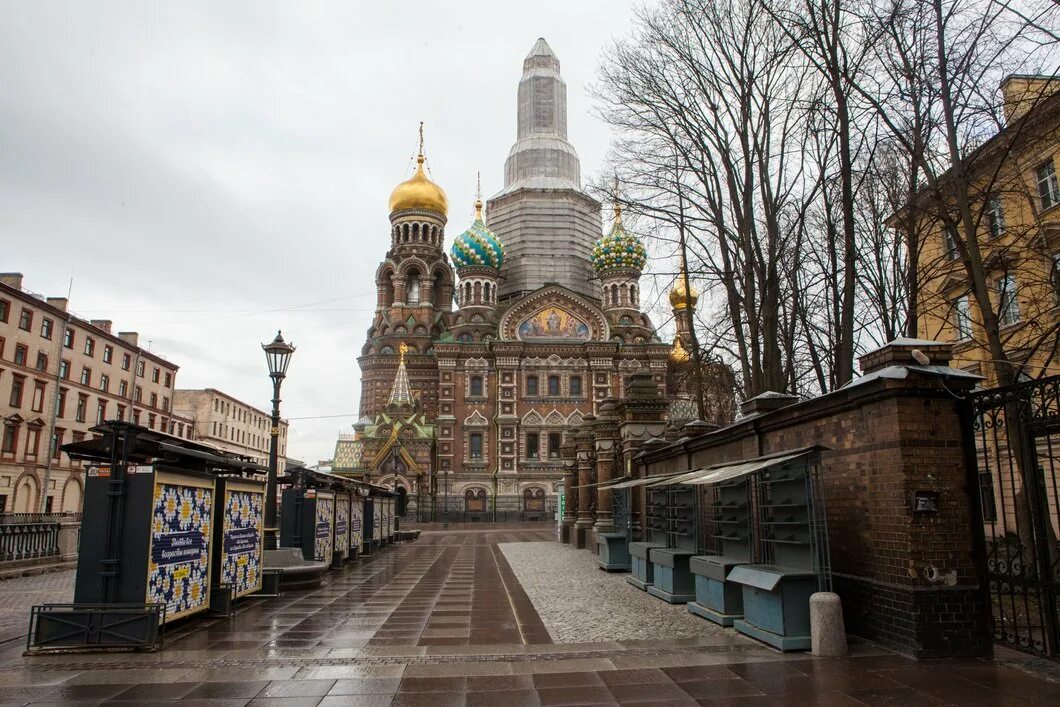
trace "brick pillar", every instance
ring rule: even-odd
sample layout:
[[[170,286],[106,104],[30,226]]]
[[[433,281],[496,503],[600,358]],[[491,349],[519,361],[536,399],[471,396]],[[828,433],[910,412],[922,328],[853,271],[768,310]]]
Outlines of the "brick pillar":
[[[563,462],[565,503],[564,514],[561,520],[560,537],[560,543],[575,544],[576,534],[573,528],[576,522],[579,490],[575,488],[578,484],[576,454],[576,446],[572,433],[565,436],[561,449],[561,455]]]
[[[612,398],[607,398],[600,404],[594,428],[596,467],[598,484],[605,484],[617,475],[615,469],[618,450],[618,424],[620,420],[616,411],[616,401]],[[595,533],[615,532],[611,492],[606,489],[597,487],[597,495]]]
[[[663,436],[666,426],[664,416],[668,405],[661,393],[651,374],[645,372],[631,375],[626,398],[618,403],[616,412],[620,420],[618,427],[618,435],[621,446],[622,469],[632,471],[636,468],[632,460],[644,444]],[[644,496],[642,487],[633,487],[631,495],[630,512],[634,540],[641,540],[644,509]]]
[[[595,417],[587,415],[575,435],[576,453],[579,493],[578,513],[575,525],[575,546],[580,549],[590,547],[595,550],[595,544],[589,545],[594,539],[590,537],[594,521],[592,504],[593,496],[589,485],[593,483],[594,457],[593,427],[595,422]]]

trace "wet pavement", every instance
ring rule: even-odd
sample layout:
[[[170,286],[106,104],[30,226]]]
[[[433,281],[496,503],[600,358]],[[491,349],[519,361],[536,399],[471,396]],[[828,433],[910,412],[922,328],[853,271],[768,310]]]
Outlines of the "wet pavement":
[[[233,619],[194,618],[169,628],[165,650],[153,653],[71,654],[23,657],[19,639],[0,643],[0,705],[195,704],[242,705],[504,705],[642,704],[691,705],[1009,705],[1060,703],[1060,684],[1001,661],[915,662],[855,641],[849,658],[825,660],[801,654],[781,654],[732,632],[683,639],[554,643],[497,544],[553,539],[550,528],[458,530],[424,533],[418,541],[392,548],[334,574],[322,588],[241,602]]]

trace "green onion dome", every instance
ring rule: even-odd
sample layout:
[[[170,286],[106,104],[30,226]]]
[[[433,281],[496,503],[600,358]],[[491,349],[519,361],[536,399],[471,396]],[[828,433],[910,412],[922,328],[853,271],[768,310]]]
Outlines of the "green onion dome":
[[[647,261],[647,251],[640,239],[636,236],[625,231],[621,218],[621,210],[616,203],[614,224],[610,232],[596,241],[592,254],[593,265],[597,272],[609,270],[626,269],[642,271]]]
[[[500,270],[503,263],[504,257],[504,248],[502,243],[486,226],[482,217],[482,203],[479,199],[475,204],[476,208],[475,219],[468,229],[458,236],[451,247],[450,254],[456,268],[475,266],[488,267]]]

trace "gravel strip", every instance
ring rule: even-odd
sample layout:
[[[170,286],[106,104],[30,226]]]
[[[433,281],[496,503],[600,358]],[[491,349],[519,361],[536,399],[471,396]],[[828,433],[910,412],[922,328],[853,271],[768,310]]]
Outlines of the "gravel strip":
[[[649,640],[700,637],[714,635],[736,635],[732,631],[690,614],[684,604],[671,605],[625,582],[626,573],[608,573],[598,568],[593,554],[554,542],[524,542],[499,545],[519,581],[555,642],[564,643],[596,641]]]

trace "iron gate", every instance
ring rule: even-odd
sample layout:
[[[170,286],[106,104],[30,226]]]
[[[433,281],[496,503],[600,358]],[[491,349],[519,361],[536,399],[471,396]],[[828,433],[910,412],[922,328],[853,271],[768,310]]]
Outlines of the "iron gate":
[[[1058,488],[1060,477],[1060,376],[973,393],[968,397],[966,434],[971,437],[968,454],[974,454],[981,517],[972,521],[982,532],[981,552],[985,555],[985,565],[995,640],[999,643],[1038,655],[1060,658],[1060,517]]]

